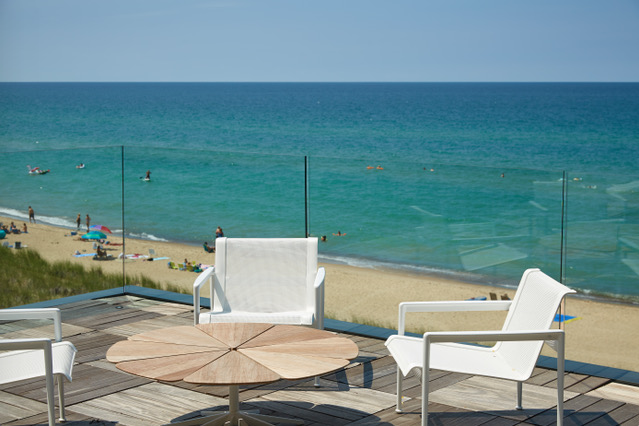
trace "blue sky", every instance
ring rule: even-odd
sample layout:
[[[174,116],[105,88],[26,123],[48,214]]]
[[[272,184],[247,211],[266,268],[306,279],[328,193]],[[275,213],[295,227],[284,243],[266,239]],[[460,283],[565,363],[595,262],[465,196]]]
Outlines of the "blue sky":
[[[0,0],[0,81],[292,81],[426,81],[430,82],[473,81],[639,81],[639,0],[320,0]]]

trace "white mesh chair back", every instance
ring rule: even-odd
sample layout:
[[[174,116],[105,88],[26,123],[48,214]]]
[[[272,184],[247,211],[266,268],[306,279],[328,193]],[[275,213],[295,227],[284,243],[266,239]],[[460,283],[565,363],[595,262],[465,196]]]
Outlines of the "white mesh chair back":
[[[514,297],[503,327],[503,331],[541,330],[550,329],[562,299],[567,294],[575,292],[537,269],[528,269],[523,275],[517,291]],[[497,344],[494,348],[513,369],[518,371],[525,376],[530,376],[543,346],[544,341],[531,341],[527,342],[515,341],[505,341]]]
[[[274,313],[306,310],[313,313],[315,307],[315,293],[313,284],[317,271],[317,238],[223,238],[216,239],[216,259],[214,279],[215,294],[213,311]]]

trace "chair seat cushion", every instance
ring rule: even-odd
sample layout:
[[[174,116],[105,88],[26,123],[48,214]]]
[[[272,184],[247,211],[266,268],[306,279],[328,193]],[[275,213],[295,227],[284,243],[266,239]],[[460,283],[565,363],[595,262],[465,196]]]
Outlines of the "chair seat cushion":
[[[484,347],[475,345],[454,343],[432,343],[431,347],[430,360],[430,368],[441,370],[521,381],[530,378],[530,373],[525,371],[518,371],[508,365],[500,354],[494,351],[492,347]],[[423,353],[424,339],[415,337],[394,335],[388,339],[386,345],[405,376],[414,368],[423,368]]]
[[[44,357],[43,350],[19,350],[0,353],[0,383],[7,383],[32,378],[45,376]],[[64,341],[62,342],[53,342],[52,347],[53,374],[63,374],[70,382],[72,379],[72,368],[77,350],[72,343]]]
[[[313,312],[299,311],[295,311],[268,313],[235,311],[230,312],[206,312],[200,314],[200,323],[214,323],[218,322],[231,323],[235,322],[246,323],[288,324],[299,325],[309,325],[313,324],[314,316]]]

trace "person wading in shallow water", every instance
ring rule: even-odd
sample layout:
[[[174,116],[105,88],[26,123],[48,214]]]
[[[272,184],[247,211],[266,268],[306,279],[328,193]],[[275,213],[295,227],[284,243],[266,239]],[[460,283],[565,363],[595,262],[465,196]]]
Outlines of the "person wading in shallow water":
[[[30,223],[36,223],[34,210],[33,209],[30,205],[28,208],[29,220]]]

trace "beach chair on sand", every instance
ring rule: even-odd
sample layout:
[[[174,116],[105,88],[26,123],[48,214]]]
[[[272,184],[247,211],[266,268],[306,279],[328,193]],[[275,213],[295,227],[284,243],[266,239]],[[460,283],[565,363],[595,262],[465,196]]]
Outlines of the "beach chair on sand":
[[[171,269],[178,269],[178,268],[174,262],[173,261],[169,261],[168,264],[168,268]]]
[[[158,257],[156,251],[153,249],[149,249],[149,256],[152,258]]]
[[[564,330],[551,328],[555,315],[564,296],[574,292],[537,269],[528,269],[524,273],[513,300],[435,302],[404,302],[399,305],[398,334],[390,336],[385,343],[397,364],[397,412],[402,412],[402,379],[413,369],[421,370],[422,388],[422,425],[428,425],[429,369],[433,369],[517,381],[517,409],[522,409],[522,383],[531,376],[544,342],[548,343],[557,353],[557,424],[561,426],[563,421],[564,363]],[[426,332],[422,337],[405,336],[405,314],[414,312],[491,311],[500,310],[508,311],[503,328],[499,331]],[[464,344],[460,342],[488,342],[498,342],[492,347]]]

